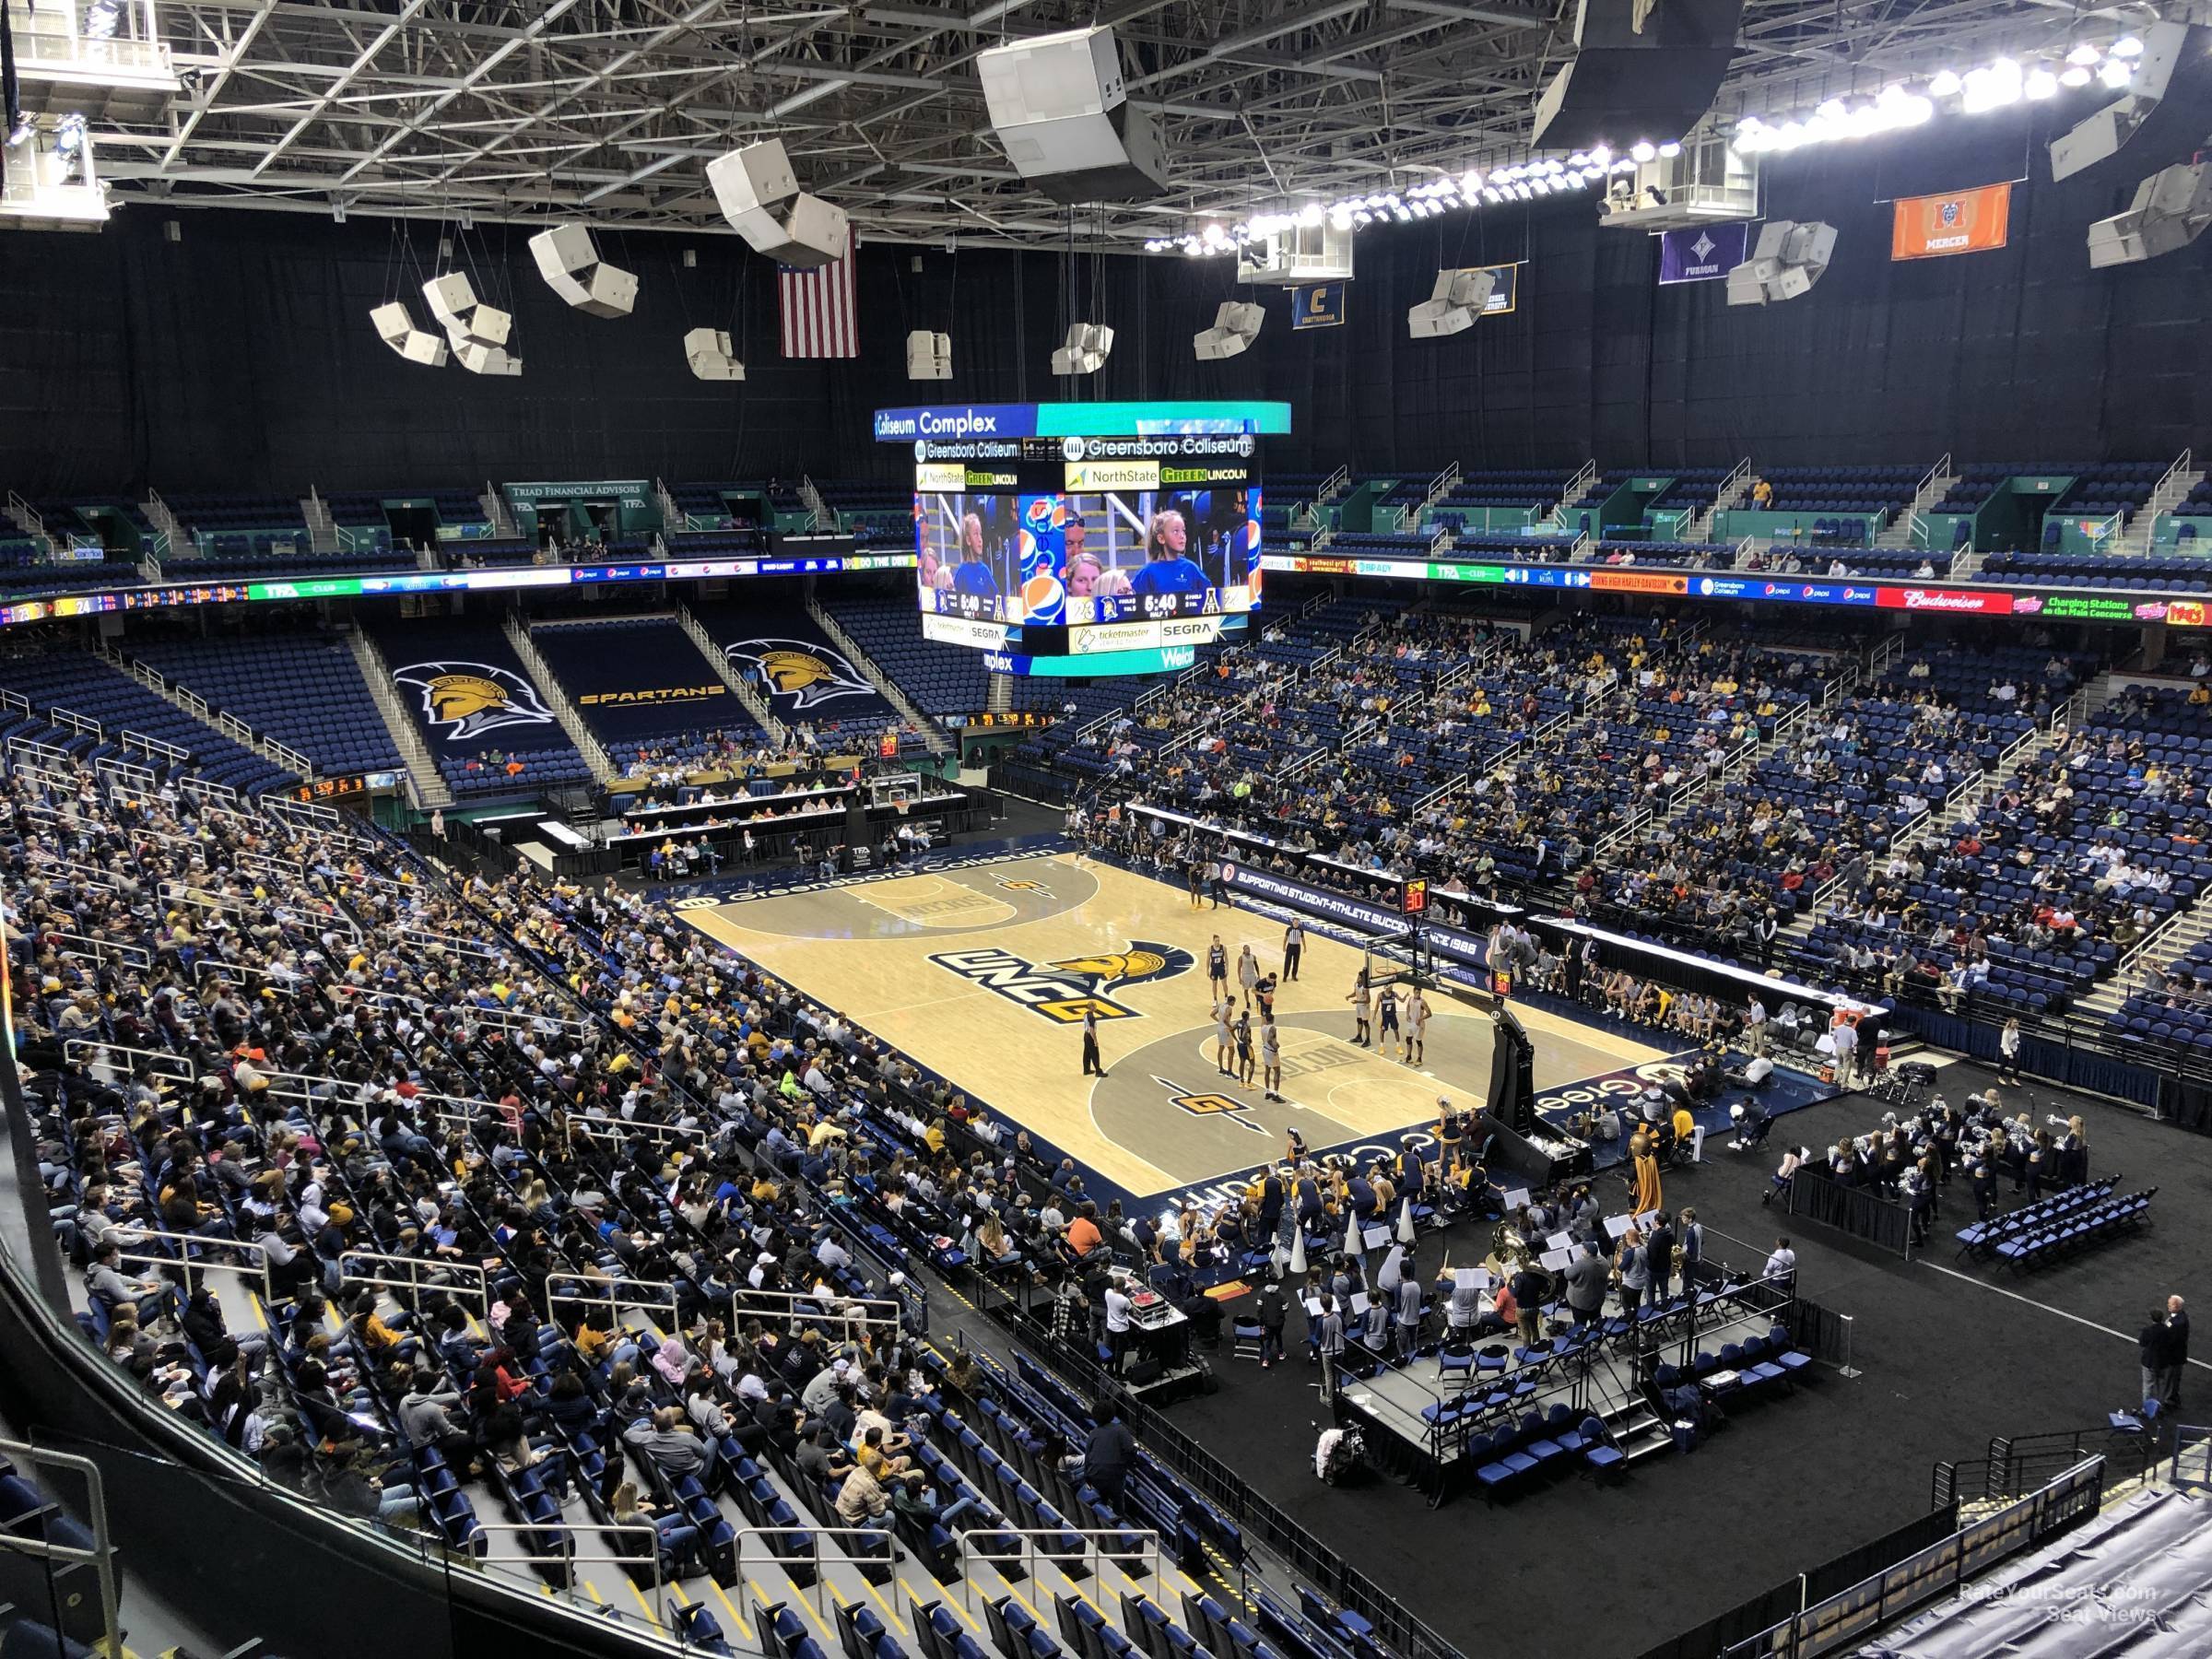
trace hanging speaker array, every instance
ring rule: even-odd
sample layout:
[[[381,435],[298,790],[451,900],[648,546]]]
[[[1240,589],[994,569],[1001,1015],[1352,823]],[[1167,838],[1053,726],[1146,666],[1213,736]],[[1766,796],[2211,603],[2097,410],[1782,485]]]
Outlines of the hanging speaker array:
[[[946,381],[952,377],[950,337],[947,333],[915,330],[909,333],[906,342],[907,378],[918,381]]]
[[[512,326],[512,313],[479,300],[465,273],[446,273],[425,283],[422,289],[433,316],[444,326],[449,340],[462,366],[476,374],[505,376],[521,375],[524,363],[505,349]]]
[[[636,275],[602,261],[591,230],[583,225],[566,225],[542,231],[529,238],[529,246],[543,278],[570,306],[593,316],[612,319],[630,314],[639,286]]]
[[[433,368],[444,366],[449,352],[445,340],[436,334],[417,328],[405,302],[394,300],[371,309],[371,322],[384,343],[407,361]]]
[[[684,337],[685,355],[691,373],[701,381],[743,381],[746,377],[745,366],[737,359],[732,338],[728,332],[702,326],[689,331]]]

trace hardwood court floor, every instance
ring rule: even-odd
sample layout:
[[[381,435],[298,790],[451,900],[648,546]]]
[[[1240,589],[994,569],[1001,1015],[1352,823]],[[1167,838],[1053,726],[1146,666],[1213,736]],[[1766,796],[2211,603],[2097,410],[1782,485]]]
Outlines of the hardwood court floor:
[[[1268,1102],[1216,1071],[1206,951],[1217,932],[1228,948],[1233,983],[1239,947],[1251,942],[1264,970],[1281,970],[1282,925],[1233,908],[1193,910],[1183,890],[1112,867],[1077,867],[1064,852],[682,910],[684,919],[832,1007],[1135,1197],[1191,1188],[1276,1157],[1294,1126],[1315,1151],[1432,1121],[1439,1094],[1478,1104],[1488,1087],[1492,1027],[1482,1010],[1435,992],[1424,1065],[1418,1070],[1353,1043],[1348,994],[1362,958],[1357,949],[1309,933],[1300,981],[1283,982],[1277,996],[1287,1102]],[[1535,1083],[1540,1090],[1661,1058],[1665,1052],[1524,1006],[1515,1010],[1536,1045]],[[1087,1002],[1098,1006],[1106,1080],[1080,1075],[1080,1020]]]

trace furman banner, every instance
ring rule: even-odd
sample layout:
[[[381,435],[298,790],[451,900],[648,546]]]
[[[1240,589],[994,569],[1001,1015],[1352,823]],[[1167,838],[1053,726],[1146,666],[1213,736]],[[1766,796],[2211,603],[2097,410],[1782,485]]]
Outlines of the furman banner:
[[[716,670],[677,623],[668,622],[558,627],[535,630],[533,641],[582,719],[596,733],[612,739],[638,739],[751,725],[750,718]]]
[[[1750,221],[1735,221],[1712,225],[1695,225],[1661,232],[1661,254],[1658,285],[1664,286],[1724,279],[1731,268],[1747,261]]]
[[[1962,192],[1898,199],[1894,204],[1892,258],[1895,262],[2001,249],[2007,243],[2011,182],[2001,182]]]

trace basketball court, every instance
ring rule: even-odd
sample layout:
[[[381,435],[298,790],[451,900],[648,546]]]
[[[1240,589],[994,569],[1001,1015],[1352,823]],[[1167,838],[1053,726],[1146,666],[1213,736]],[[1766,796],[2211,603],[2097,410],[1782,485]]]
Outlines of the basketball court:
[[[1294,1127],[1315,1152],[1432,1123],[1439,1095],[1478,1106],[1489,1079],[1491,1024],[1485,1011],[1434,990],[1424,1061],[1418,1068],[1356,1044],[1349,994],[1363,959],[1359,950],[1308,931],[1300,980],[1282,982],[1276,995],[1286,1100],[1274,1103],[1217,1071],[1206,953],[1217,932],[1228,950],[1233,985],[1240,947],[1251,943],[1265,972],[1282,971],[1282,924],[1243,910],[1192,909],[1185,890],[1060,852],[683,909],[684,919],[841,1013],[1135,1198],[1200,1187],[1277,1157]],[[1535,1084],[1541,1092],[1662,1059],[1667,1052],[1520,1004],[1515,1010],[1536,1046]],[[1080,1027],[1085,1006],[1097,1008],[1105,1079],[1082,1076]]]

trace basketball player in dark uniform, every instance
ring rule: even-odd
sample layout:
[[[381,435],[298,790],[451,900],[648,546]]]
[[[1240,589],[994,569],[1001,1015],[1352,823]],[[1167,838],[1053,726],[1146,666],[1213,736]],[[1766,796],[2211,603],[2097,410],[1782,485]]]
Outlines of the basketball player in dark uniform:
[[[1209,997],[1216,999],[1228,995],[1229,972],[1226,950],[1219,935],[1215,934],[1206,955],[1209,989]]]
[[[1233,1026],[1238,1063],[1238,1079],[1242,1087],[1249,1088],[1253,1085],[1255,1068],[1250,1010],[1246,1008],[1239,1012]]]
[[[1393,1044],[1403,1050],[1403,1040],[1399,1026],[1399,1008],[1398,994],[1394,985],[1384,984],[1377,999],[1379,1028],[1376,1047],[1378,1053]]]

